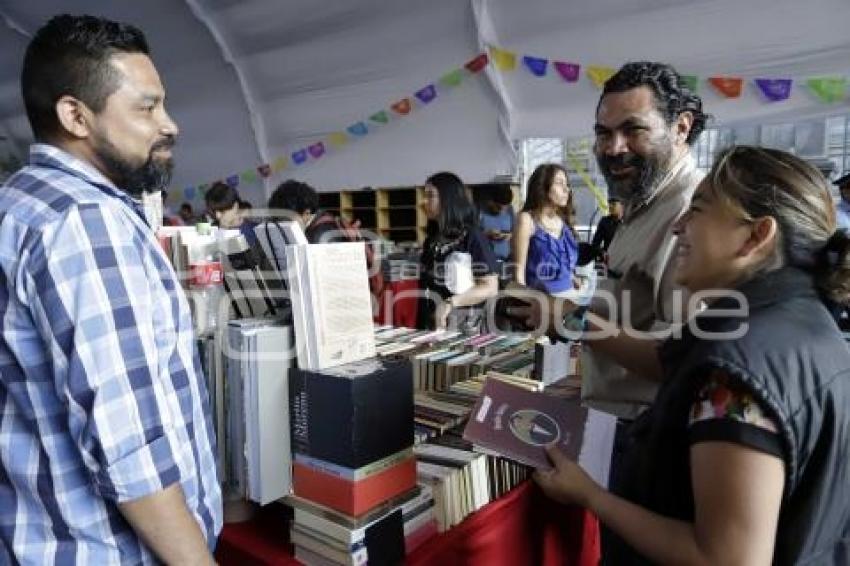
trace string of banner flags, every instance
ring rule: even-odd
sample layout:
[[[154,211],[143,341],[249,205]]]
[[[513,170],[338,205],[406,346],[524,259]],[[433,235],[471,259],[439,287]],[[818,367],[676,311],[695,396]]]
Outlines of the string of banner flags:
[[[445,94],[458,87],[469,77],[477,75],[489,65],[502,73],[514,72],[519,68],[524,68],[530,76],[541,78],[553,73],[567,84],[577,83],[582,77],[582,65],[575,62],[555,60],[529,55],[524,55],[494,46],[489,46],[486,52],[480,53],[459,67],[445,73],[435,81],[424,86],[411,95],[400,99],[364,118],[273,161],[232,174],[208,183],[169,189],[169,200],[175,201],[202,199],[212,184],[221,181],[236,189],[241,183],[252,183],[290,169],[299,168],[323,158],[353,141],[371,134],[393,120],[404,118],[414,110],[428,105],[440,95]],[[806,77],[804,84],[821,103],[832,104],[844,101],[847,93],[847,76],[832,76]],[[768,104],[788,100],[796,83],[794,78],[765,76],[751,79]],[[709,76],[704,80],[721,96],[728,99],[740,98],[749,79],[733,76]],[[616,72],[615,68],[588,64],[584,69],[584,75],[598,90]],[[702,78],[695,75],[682,75],[691,90],[697,92]]]

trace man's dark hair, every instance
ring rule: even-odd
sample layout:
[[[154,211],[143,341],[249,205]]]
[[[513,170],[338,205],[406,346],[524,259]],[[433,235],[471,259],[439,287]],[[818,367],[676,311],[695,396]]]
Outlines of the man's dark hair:
[[[468,232],[477,227],[477,215],[474,208],[467,195],[465,186],[458,176],[450,172],[442,172],[430,176],[426,182],[437,189],[439,197],[440,209],[437,221],[440,235],[444,238],[449,239],[458,238],[463,232]]]
[[[597,113],[602,100],[606,94],[622,92],[646,85],[653,92],[656,108],[669,126],[684,112],[690,112],[693,116],[693,122],[685,143],[691,146],[695,143],[704,129],[709,116],[702,112],[702,99],[690,89],[685,81],[671,65],[655,62],[630,62],[622,66],[605,84],[597,108]]]
[[[500,185],[496,185],[493,191],[492,196],[493,201],[498,204],[504,206],[512,204],[514,196],[510,185],[506,184],[502,184]]]
[[[215,182],[208,190],[205,196],[207,208],[211,212],[228,210],[232,208],[235,204],[239,202],[239,197],[238,192],[234,188],[227,184],[222,182]]]
[[[120,87],[121,73],[110,64],[110,57],[117,53],[150,53],[143,33],[134,26],[86,15],[74,16],[66,14],[54,17],[36,32],[26,51],[21,78],[22,93],[29,121],[36,140],[47,140],[58,132],[59,123],[55,108],[56,103],[62,96],[69,95],[79,100],[96,113],[104,109],[107,98]]]
[[[268,207],[271,209],[281,209],[290,210],[300,214],[309,211],[315,213],[319,206],[319,200],[318,195],[315,189],[306,183],[295,180],[289,179],[280,184],[274,191],[269,200]]]

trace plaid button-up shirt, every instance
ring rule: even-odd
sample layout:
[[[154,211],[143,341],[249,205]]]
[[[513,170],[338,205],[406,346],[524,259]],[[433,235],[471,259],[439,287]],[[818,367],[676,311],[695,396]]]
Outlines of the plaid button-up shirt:
[[[93,167],[52,146],[37,144],[31,148],[30,163],[0,187],[0,436],[0,563],[75,564],[152,563],[156,560],[121,515],[116,504],[143,497],[179,482],[189,508],[212,547],[222,524],[221,494],[217,479],[208,395],[200,369],[188,304],[175,275],[134,200],[114,186]]]

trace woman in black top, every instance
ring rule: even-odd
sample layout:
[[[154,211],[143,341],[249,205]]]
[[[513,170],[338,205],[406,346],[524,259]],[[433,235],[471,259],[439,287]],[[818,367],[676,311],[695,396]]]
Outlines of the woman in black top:
[[[498,293],[498,269],[495,257],[487,241],[477,226],[477,214],[467,195],[466,188],[457,176],[447,171],[430,176],[426,182],[422,206],[432,228],[424,244],[421,258],[422,268],[420,287],[429,292],[429,296],[420,303],[420,325],[432,328],[444,328],[448,325],[471,331],[481,330],[484,325],[483,309],[477,307]],[[466,253],[471,257],[473,284],[469,289],[454,295],[447,286],[446,260],[455,252]]]
[[[616,564],[666,563],[689,564],[849,564],[850,552],[850,350],[830,314],[830,305],[850,303],[850,240],[837,226],[828,184],[815,168],[785,152],[741,145],[721,154],[693,197],[689,211],[677,223],[676,280],[692,293],[691,305],[707,307],[663,343],[619,331],[597,317],[589,317],[584,338],[634,372],[663,382],[653,406],[632,425],[621,476],[611,479],[617,496],[596,485],[578,466],[554,449],[549,452],[556,469],[537,472],[536,479],[550,497],[586,506],[626,542],[607,558]]]

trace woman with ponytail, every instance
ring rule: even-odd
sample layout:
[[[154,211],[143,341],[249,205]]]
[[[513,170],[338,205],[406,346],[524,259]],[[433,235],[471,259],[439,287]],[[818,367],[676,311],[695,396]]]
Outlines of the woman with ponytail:
[[[550,497],[586,505],[623,540],[606,545],[606,560],[614,564],[669,563],[706,564],[849,564],[850,556],[850,351],[831,314],[833,307],[850,303],[850,239],[837,229],[828,183],[816,169],[788,152],[739,145],[723,152],[695,193],[689,211],[673,226],[678,238],[676,280],[704,305],[677,336],[660,343],[629,335],[605,338],[596,344],[623,365],[662,382],[655,404],[633,424],[622,473],[611,479],[613,495],[593,482],[581,469],[555,449],[549,452],[555,468],[535,476]],[[607,328],[604,320],[589,319],[587,330]]]

